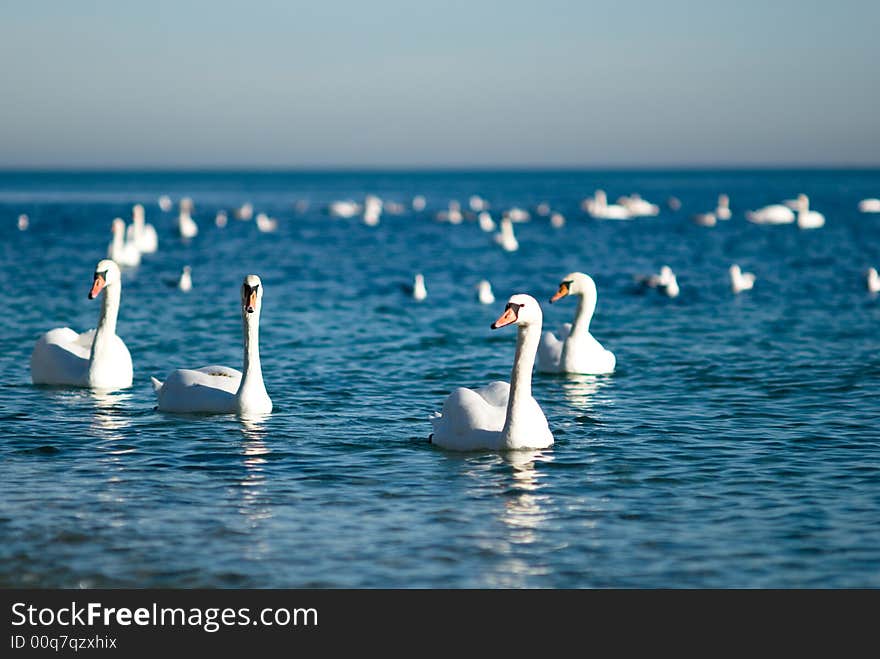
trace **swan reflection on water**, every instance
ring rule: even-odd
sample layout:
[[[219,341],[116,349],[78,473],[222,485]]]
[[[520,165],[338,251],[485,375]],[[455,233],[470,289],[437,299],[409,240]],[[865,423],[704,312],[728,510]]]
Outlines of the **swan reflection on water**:
[[[563,395],[570,405],[581,410],[590,409],[597,402],[608,402],[596,400],[596,394],[610,382],[608,376],[604,376],[573,374],[567,374],[565,378],[560,381]]]
[[[237,511],[244,517],[250,533],[255,532],[267,520],[273,516],[272,509],[267,503],[266,489],[267,479],[265,468],[267,464],[266,456],[271,452],[264,440],[268,437],[265,422],[269,415],[254,415],[239,418],[243,439],[240,452],[245,474],[236,483],[240,500]],[[267,539],[255,534],[247,545],[246,556],[250,559],[260,558],[269,552],[270,544]]]

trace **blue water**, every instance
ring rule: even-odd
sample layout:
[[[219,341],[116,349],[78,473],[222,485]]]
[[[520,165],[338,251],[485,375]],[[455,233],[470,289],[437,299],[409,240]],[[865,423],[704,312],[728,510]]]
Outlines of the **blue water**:
[[[863,270],[880,264],[880,217],[857,213],[858,199],[880,195],[880,171],[571,172],[171,173],[0,173],[0,275],[6,300],[0,330],[0,586],[37,587],[880,587],[880,303],[865,290]],[[551,450],[452,455],[427,443],[430,416],[455,386],[478,386],[509,377],[516,331],[488,329],[511,293],[528,292],[545,301],[572,269],[592,274],[600,292],[592,333],[617,356],[617,372],[606,377],[535,376],[534,390],[557,440]],[[160,235],[160,250],[125,272],[118,331],[134,357],[135,386],[110,395],[31,386],[27,361],[40,333],[65,324],[81,332],[95,325],[100,304],[86,300],[96,262],[105,255],[111,219],[141,201]],[[276,411],[264,422],[246,424],[233,417],[179,417],[157,413],[149,376],[214,363],[241,368],[239,284],[251,272],[261,275],[265,289],[261,334],[263,373]],[[521,250],[506,254],[471,221],[455,227],[433,221],[433,212],[476,192],[490,200],[494,210],[547,201],[569,219],[560,231],[541,218],[516,226]],[[590,221],[577,206],[599,186],[612,198],[635,191],[658,204],[675,194],[682,210],[631,222]],[[334,198],[362,199],[366,192],[402,202],[424,193],[429,212],[383,217],[379,226],[328,218],[322,208]],[[790,198],[805,191],[828,222],[818,231],[747,223],[743,211]],[[201,234],[188,244],[173,235],[174,216],[157,208],[159,194],[193,197]],[[214,227],[214,213],[248,201],[281,221],[277,234],[260,234],[252,221]],[[677,272],[682,295],[673,300],[635,289],[632,275],[655,272],[666,262]],[[718,192],[730,194],[734,218],[713,228],[697,227],[688,216],[713,209]],[[728,288],[726,269],[734,261],[759,277],[754,290],[735,297]],[[417,304],[400,291],[418,270],[425,274],[429,299]],[[555,328],[574,314],[573,301],[544,306],[546,328]],[[488,307],[475,302],[473,286],[490,278],[499,301]],[[187,295],[167,285],[188,262],[195,286]],[[19,233],[14,218],[29,213],[31,228]]]

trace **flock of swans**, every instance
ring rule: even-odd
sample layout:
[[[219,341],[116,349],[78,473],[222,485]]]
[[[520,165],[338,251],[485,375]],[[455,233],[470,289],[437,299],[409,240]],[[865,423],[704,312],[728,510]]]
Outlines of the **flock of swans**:
[[[542,330],[543,316],[539,300],[523,292],[510,297],[492,329],[516,325],[517,341],[509,383],[496,381],[480,389],[456,388],[432,417],[431,443],[450,450],[502,450],[546,448],[554,442],[546,417],[531,391],[533,372],[600,375],[614,372],[617,358],[591,334],[590,327],[598,299],[597,285],[587,273],[573,272],[562,278],[549,304],[571,297],[578,299],[573,321],[563,325],[557,333]],[[96,264],[88,299],[103,298],[96,328],[80,334],[67,327],[52,329],[38,339],[31,354],[30,369],[33,383],[110,390],[124,389],[133,385],[133,365],[129,349],[116,333],[122,286],[121,267],[137,267],[143,255],[158,250],[157,231],[146,222],[143,205],[133,206],[131,225],[115,217],[107,257]],[[259,326],[264,288],[259,276],[249,273],[242,282],[240,294],[243,335],[243,371],[220,365],[175,370],[162,381],[151,376],[159,411],[176,413],[233,413],[245,417],[267,415],[274,408],[263,381],[259,348]],[[797,223],[800,228],[819,228],[826,222],[823,214],[810,210],[808,196],[801,194],[798,198],[745,213],[748,221],[766,224]],[[580,204],[585,212],[596,219],[623,220],[657,215],[659,207],[633,194],[609,205],[602,189]],[[496,226],[483,199],[475,195],[468,200],[471,212],[482,230],[494,232],[495,241],[508,252],[519,248],[512,224],[529,220],[529,212],[518,208],[508,209]],[[329,216],[352,217],[362,214],[365,225],[377,225],[383,212],[401,210],[370,194],[363,204],[340,200],[327,206]],[[636,277],[639,283],[674,298],[681,292],[674,271],[665,264],[657,274]],[[191,239],[199,233],[192,216],[192,200],[181,199],[176,228],[181,237]],[[707,227],[731,217],[728,195],[720,195],[714,212],[692,216],[696,223]],[[733,263],[728,270],[731,290],[736,294],[752,289],[757,278]],[[458,202],[452,202],[435,216],[439,222],[461,223],[466,217]],[[428,298],[424,275],[417,273],[408,291],[417,302]],[[476,296],[481,304],[493,304],[496,299],[488,279],[476,285]],[[551,226],[563,226],[565,218],[542,203],[536,213],[549,217]],[[274,231],[278,221],[260,212],[256,217],[261,231]],[[185,292],[192,288],[191,268],[186,265],[176,285]],[[874,267],[867,272],[867,288],[880,293],[880,277]],[[880,212],[880,200],[866,199],[859,203],[861,212]],[[253,207],[247,203],[234,211],[236,219],[253,219]],[[420,196],[412,200],[413,210],[425,210],[425,198]],[[214,219],[218,227],[226,225],[227,213],[220,210]],[[163,195],[158,202],[161,209],[171,210],[171,200]],[[24,214],[17,219],[19,228],[26,231],[29,219]]]

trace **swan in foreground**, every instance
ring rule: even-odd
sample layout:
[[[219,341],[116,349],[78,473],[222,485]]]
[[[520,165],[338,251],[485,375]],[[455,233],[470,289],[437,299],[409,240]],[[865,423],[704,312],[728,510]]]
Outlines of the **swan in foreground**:
[[[795,221],[795,215],[791,208],[785,205],[779,204],[773,204],[759,209],[755,211],[746,211],[746,219],[751,222],[757,224],[788,224]]]
[[[717,206],[714,213],[717,219],[722,221],[730,219],[732,214],[729,205],[729,198],[727,194],[719,194],[717,202]]]
[[[797,224],[800,229],[810,229],[821,228],[825,223],[825,218],[823,214],[809,209],[809,197],[805,194],[800,194],[797,199],[798,205]]]
[[[495,301],[495,297],[490,284],[488,280],[482,279],[477,286],[477,299],[482,304],[493,304]]]
[[[858,205],[859,211],[863,213],[880,213],[880,199],[876,198],[868,198],[860,201]]]
[[[153,253],[157,251],[158,245],[158,240],[157,233],[153,225],[145,222],[145,210],[142,204],[136,204],[132,210],[132,223],[128,228],[128,240],[134,244],[141,253]]]
[[[108,390],[131,387],[133,376],[133,368],[130,354],[124,342],[115,332],[121,296],[121,275],[119,267],[113,260],[103,259],[96,266],[91,289],[87,298],[93,299],[105,291],[97,328],[80,334],[67,327],[54,329],[41,336],[33,350],[30,362],[32,382],[36,384],[63,385]]]
[[[743,273],[739,265],[738,264],[734,264],[729,267],[729,276],[732,290],[735,295],[743,291],[750,290],[753,288],[756,278],[753,273]]]
[[[550,447],[554,441],[545,416],[540,406],[531,394],[532,371],[541,333],[542,313],[538,302],[530,295],[519,294],[511,296],[503,313],[490,327],[495,329],[515,323],[518,328],[516,349],[510,383],[496,381],[480,389],[458,388],[449,395],[443,404],[442,411],[431,418],[433,429],[430,441],[438,446],[453,450],[507,450]]]
[[[112,223],[112,232],[113,236],[112,240],[108,246],[107,257],[121,266],[125,266],[134,267],[139,265],[141,261],[141,253],[134,242],[127,237],[126,226],[123,219],[116,217]]]
[[[539,346],[537,364],[538,371],[552,373],[604,374],[613,372],[616,364],[615,355],[603,347],[590,333],[589,327],[597,302],[597,290],[594,280],[589,276],[579,271],[566,275],[559,285],[558,290],[550,299],[551,304],[569,295],[579,296],[579,300],[573,324],[567,323],[562,326],[558,337],[549,331],[544,332]]]
[[[867,278],[866,282],[868,290],[873,294],[880,293],[880,277],[876,268],[870,267],[867,272]]]
[[[179,278],[177,286],[181,291],[186,292],[190,291],[192,289],[191,268],[189,265],[185,265]]]
[[[195,369],[179,369],[172,372],[163,383],[155,378],[151,379],[158,401],[158,410],[177,413],[236,413],[243,416],[263,415],[272,411],[272,402],[266,391],[262,376],[259,352],[259,324],[263,289],[260,278],[255,275],[247,275],[242,285],[241,295],[244,347],[243,373],[229,367],[213,365]]]

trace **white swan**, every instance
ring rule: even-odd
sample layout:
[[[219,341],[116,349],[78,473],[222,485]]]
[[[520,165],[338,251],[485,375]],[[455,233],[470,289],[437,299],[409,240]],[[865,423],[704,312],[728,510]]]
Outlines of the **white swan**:
[[[507,217],[503,217],[500,222],[500,232],[493,235],[494,240],[506,251],[511,252],[518,250],[519,244],[514,232],[512,221]]]
[[[876,198],[868,198],[860,201],[858,205],[859,211],[863,213],[880,213],[880,199]]]
[[[157,233],[153,225],[145,222],[145,210],[142,204],[136,204],[132,210],[132,223],[128,228],[128,240],[134,244],[141,253],[153,253],[157,251],[158,245],[158,240]]]
[[[809,209],[809,197],[805,194],[798,195],[798,206],[797,223],[799,228],[804,229],[810,229],[821,228],[825,223],[825,218],[823,214]]]
[[[276,231],[278,226],[278,219],[269,217],[266,213],[257,213],[256,220],[256,225],[258,230],[263,233],[270,233]]]
[[[412,200],[411,204],[412,208],[415,212],[420,212],[424,210],[426,206],[426,198],[422,195],[416,195]]]
[[[442,412],[432,417],[433,432],[430,441],[441,447],[454,450],[507,450],[533,448],[545,448],[553,444],[554,440],[543,411],[531,393],[532,371],[541,333],[542,313],[538,302],[530,295],[518,294],[510,298],[503,313],[492,325],[492,330],[514,323],[518,326],[517,343],[510,383],[496,381],[481,389],[458,388],[449,395],[443,405]]]
[[[134,267],[139,265],[141,260],[141,254],[135,243],[127,238],[126,226],[123,218],[115,218],[112,223],[112,230],[113,238],[108,246],[107,257],[121,266],[125,266]]]
[[[191,216],[190,212],[185,210],[180,210],[178,218],[178,232],[182,238],[194,238],[198,233],[198,226]]]
[[[873,294],[880,293],[880,277],[876,268],[870,267],[867,272],[867,278],[866,282],[868,290]]]
[[[495,297],[490,284],[488,280],[482,279],[477,286],[477,299],[482,304],[493,304],[495,301]]]
[[[581,206],[593,219],[604,219],[627,220],[632,219],[632,215],[626,207],[617,204],[611,205],[607,204],[607,200],[606,193],[600,189],[594,193],[594,197],[585,199]]]
[[[379,224],[380,218],[383,208],[383,203],[382,199],[374,195],[366,195],[364,206],[363,223],[369,226],[374,226]]]
[[[94,274],[92,287],[88,295],[89,299],[93,299],[105,291],[97,328],[80,334],[67,327],[54,329],[41,336],[34,348],[29,362],[33,384],[63,385],[108,390],[126,388],[132,385],[133,369],[130,354],[124,342],[115,332],[121,296],[121,274],[118,266],[113,260],[105,259],[97,263]]]
[[[756,278],[753,273],[743,273],[739,265],[738,264],[734,264],[729,267],[729,276],[732,290],[735,295],[743,291],[752,289]]]
[[[493,232],[496,226],[494,221],[488,211],[481,211],[478,216],[478,223],[481,230],[485,232]]]
[[[729,199],[728,195],[723,193],[718,196],[717,205],[714,213],[717,219],[722,221],[730,219],[732,214],[729,205]]]
[[[628,196],[621,197],[617,200],[619,205],[623,206],[633,217],[647,217],[659,215],[660,210],[659,206],[641,198],[639,194],[635,193]]]
[[[172,207],[173,203],[171,199],[168,195],[161,195],[158,200],[158,204],[161,210],[165,212],[170,211]]]
[[[224,210],[219,210],[215,216],[215,225],[219,228],[223,228],[227,225],[228,221],[228,213]]]
[[[27,214],[19,214],[17,221],[17,228],[21,231],[26,231],[29,227],[29,218]]]
[[[185,265],[179,278],[177,286],[181,291],[186,292],[190,291],[192,289],[191,268],[189,265]]]
[[[196,369],[181,369],[173,371],[163,383],[154,378],[150,378],[157,396],[159,410],[177,413],[236,413],[243,416],[263,415],[272,411],[272,402],[266,391],[262,376],[259,352],[259,324],[263,289],[260,278],[255,275],[247,275],[244,280],[241,291],[244,346],[243,373],[229,367],[212,365]]]
[[[716,215],[713,213],[700,213],[692,216],[692,221],[699,226],[712,227],[716,225]]]
[[[647,276],[641,275],[635,277],[636,281],[648,287],[656,289],[669,297],[677,297],[680,291],[676,275],[668,265],[663,265],[660,270],[660,273]]]
[[[414,278],[414,282],[412,288],[412,297],[418,301],[422,301],[428,297],[423,274],[417,273]]]
[[[759,209],[755,211],[747,211],[746,216],[747,220],[756,224],[788,224],[795,221],[795,214],[788,206],[780,204],[773,204]]]
[[[603,374],[613,372],[616,364],[615,355],[603,347],[589,332],[590,323],[597,303],[597,290],[594,280],[589,276],[580,272],[573,272],[564,277],[557,291],[550,299],[551,303],[570,295],[580,296],[573,324],[567,323],[562,326],[558,337],[549,331],[544,332],[538,349],[537,371],[553,373]]]
[[[550,223],[553,228],[562,228],[565,224],[565,217],[561,213],[557,212],[553,212],[550,217]]]

